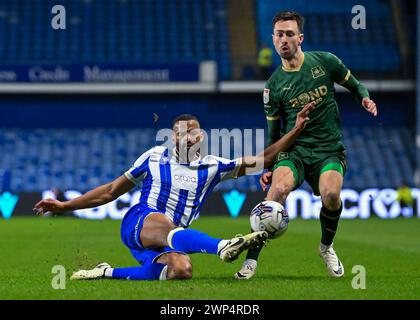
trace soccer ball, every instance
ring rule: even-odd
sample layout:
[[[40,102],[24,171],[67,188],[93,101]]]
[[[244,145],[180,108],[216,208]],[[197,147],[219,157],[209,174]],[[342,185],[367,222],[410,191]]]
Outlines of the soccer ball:
[[[275,238],[279,237],[284,234],[288,227],[289,219],[288,213],[285,209],[280,203],[273,201],[263,201],[256,205],[252,211],[251,210],[250,221],[251,227],[253,231],[264,231],[268,232],[270,238]]]

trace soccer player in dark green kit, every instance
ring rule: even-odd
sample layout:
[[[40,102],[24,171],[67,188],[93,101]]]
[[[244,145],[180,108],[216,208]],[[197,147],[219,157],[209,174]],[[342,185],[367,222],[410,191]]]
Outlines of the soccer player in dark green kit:
[[[322,235],[318,251],[326,266],[329,275],[333,277],[343,277],[344,268],[333,248],[333,242],[342,208],[340,196],[346,166],[345,148],[341,140],[342,133],[338,107],[335,97],[334,83],[338,83],[348,89],[365,109],[374,116],[378,115],[376,105],[369,97],[368,91],[351,73],[349,69],[332,53],[319,51],[303,52],[301,46],[304,39],[303,31],[304,19],[299,13],[283,11],[278,13],[273,19],[273,43],[277,52],[281,57],[282,65],[275,71],[267,82],[263,93],[264,109],[268,124],[269,146],[292,128],[297,114],[306,103],[315,102],[316,106],[305,129],[288,151],[279,153],[275,164],[271,171],[263,174],[260,180],[263,191],[271,183],[266,199],[276,201],[284,205],[289,193],[300,186],[305,180],[310,184],[315,195],[321,195],[322,204],[320,219]],[[235,274],[236,279],[250,279],[256,271],[258,255],[261,249],[248,250],[247,257],[240,271]]]

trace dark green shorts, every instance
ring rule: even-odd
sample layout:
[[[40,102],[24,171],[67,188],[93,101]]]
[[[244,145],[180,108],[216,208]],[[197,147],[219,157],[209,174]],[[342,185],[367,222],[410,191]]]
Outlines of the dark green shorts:
[[[328,149],[324,148],[312,148],[300,146],[294,146],[287,152],[280,152],[277,156],[275,163],[272,170],[273,171],[279,167],[285,166],[290,168],[294,174],[295,185],[294,189],[297,189],[306,180],[312,188],[315,195],[320,195],[319,190],[319,177],[324,171],[334,170],[340,173],[344,176],[346,169],[345,148],[342,143],[336,143],[338,144],[329,145]]]

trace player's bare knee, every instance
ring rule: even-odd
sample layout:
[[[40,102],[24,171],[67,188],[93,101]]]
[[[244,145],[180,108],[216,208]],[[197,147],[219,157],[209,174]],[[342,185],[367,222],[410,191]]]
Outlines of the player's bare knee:
[[[191,279],[192,277],[192,266],[191,262],[188,257],[184,256],[174,256],[169,259],[168,260],[168,279]]]
[[[178,273],[179,279],[191,279],[192,277],[192,267],[191,263],[186,262],[184,263],[179,264],[178,269]]]
[[[168,266],[168,279],[175,279],[182,280],[191,279],[192,277],[192,265],[188,263],[184,263],[186,264],[176,264]]]
[[[330,210],[338,210],[341,204],[340,196],[340,192],[336,190],[326,189],[321,195],[322,201],[325,206]]]

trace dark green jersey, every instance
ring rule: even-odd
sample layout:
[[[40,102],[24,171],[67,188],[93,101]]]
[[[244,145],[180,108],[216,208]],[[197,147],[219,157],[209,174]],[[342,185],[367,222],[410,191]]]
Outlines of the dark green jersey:
[[[338,106],[334,96],[334,83],[344,84],[350,77],[350,71],[336,56],[328,52],[313,51],[304,53],[303,61],[300,67],[288,70],[281,66],[275,71],[266,84],[264,91],[264,103],[265,113],[268,120],[283,121],[282,134],[289,132],[294,126],[297,114],[306,103],[316,101],[316,108],[310,113],[310,120],[301,134],[296,140],[295,144],[309,147],[322,148],[341,141],[342,134]]]

